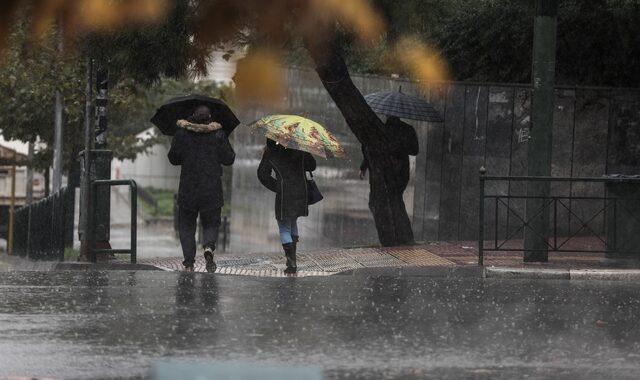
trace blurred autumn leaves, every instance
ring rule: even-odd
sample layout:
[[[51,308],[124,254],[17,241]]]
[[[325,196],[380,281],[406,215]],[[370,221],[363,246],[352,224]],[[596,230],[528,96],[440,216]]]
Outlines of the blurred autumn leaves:
[[[447,63],[437,50],[426,44],[418,38],[414,36],[406,36],[400,38],[395,44],[393,48],[394,57],[396,57],[398,63],[406,70],[410,73],[412,77],[424,83],[428,82],[446,80],[449,78],[449,71]]]
[[[331,38],[337,27],[348,33],[362,46],[372,46],[380,41],[386,30],[385,20],[370,0],[127,0],[1,0],[0,5],[0,53],[5,50],[9,34],[19,12],[26,12],[31,36],[35,38],[43,38],[55,24],[61,21],[63,37],[67,40],[73,40],[88,33],[110,33],[124,27],[164,22],[173,2],[186,2],[192,8],[191,17],[186,26],[190,28],[194,42],[203,46],[234,46],[238,48],[249,46],[247,56],[238,62],[238,69],[235,79],[238,98],[245,101],[278,104],[283,98],[285,85],[281,69],[288,44],[296,38]],[[448,79],[447,65],[437,52],[416,37],[402,37],[393,42],[387,54],[389,59],[384,60],[394,67],[389,71],[404,72],[422,82]]]
[[[0,5],[0,50],[5,48],[8,35],[20,10],[27,13],[32,38],[44,38],[54,23],[62,20],[64,38],[69,40],[80,34],[93,31],[101,31],[106,32],[115,30],[120,27],[131,24],[150,23],[159,21],[168,9],[168,0],[29,0],[1,0]]]

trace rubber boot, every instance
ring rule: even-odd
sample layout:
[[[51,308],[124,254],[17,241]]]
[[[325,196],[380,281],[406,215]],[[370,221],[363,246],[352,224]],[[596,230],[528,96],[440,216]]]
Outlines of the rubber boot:
[[[286,243],[288,244],[283,244],[283,248],[285,252],[286,260],[286,268],[283,273],[289,274],[293,274],[297,272],[296,258],[295,247],[294,243]]]

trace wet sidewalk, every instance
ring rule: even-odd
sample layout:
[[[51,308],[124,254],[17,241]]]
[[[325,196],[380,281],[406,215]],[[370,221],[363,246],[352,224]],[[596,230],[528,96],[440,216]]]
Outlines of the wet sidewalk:
[[[384,248],[380,247],[340,248],[304,251],[298,253],[298,277],[308,277],[327,276],[354,270],[378,268],[478,268],[478,255],[477,242],[430,242],[413,246]],[[21,270],[60,270],[94,268],[99,270],[110,269],[125,269],[129,270],[156,269],[171,271],[179,271],[183,269],[180,247],[174,237],[169,234],[162,236],[146,231],[138,241],[138,265],[134,267],[130,265],[128,256],[122,255],[117,260],[95,266],[90,264],[78,265],[74,262],[57,263],[51,262],[34,262],[1,254],[0,259],[0,271]],[[580,237],[572,239],[567,248],[578,252],[549,252],[549,263],[523,263],[523,252],[514,250],[498,252],[485,250],[484,257],[484,269],[501,268],[529,271],[555,271],[562,270],[565,276],[568,270],[593,270],[607,269],[600,264],[605,254],[588,252],[601,249],[601,239]],[[284,277],[285,262],[284,253],[267,253],[216,253],[217,273],[222,274],[264,277]],[[199,252],[195,267],[195,272],[206,272],[204,259]],[[117,234],[113,235],[116,245],[123,246],[128,241]],[[490,245],[486,242],[485,247]]]

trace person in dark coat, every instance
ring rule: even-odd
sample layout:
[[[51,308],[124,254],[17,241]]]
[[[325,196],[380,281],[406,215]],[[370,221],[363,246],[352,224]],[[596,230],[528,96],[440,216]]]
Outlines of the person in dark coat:
[[[281,241],[286,257],[286,266],[285,273],[296,273],[297,269],[296,259],[297,247],[299,240],[299,233],[297,223],[297,219],[308,215],[308,193],[306,177],[306,172],[313,172],[316,168],[316,160],[308,153],[292,149],[287,149],[267,138],[267,145],[257,172],[259,181],[268,189],[276,193],[275,206],[275,216],[278,223]]]
[[[219,123],[213,122],[210,111],[206,106],[199,106],[191,117],[186,120],[179,120],[177,124],[179,128],[173,137],[168,157],[171,164],[181,166],[180,182],[178,197],[178,215],[179,235],[184,257],[183,265],[187,271],[193,271],[194,267],[196,251],[196,242],[195,238],[197,217],[199,213],[203,228],[204,254],[206,261],[206,269],[211,272],[215,271],[216,267],[213,256],[216,246],[218,231],[221,221],[221,209],[224,203],[222,181],[221,177],[223,172],[221,165],[231,166],[235,159],[235,153]]]
[[[413,127],[394,116],[389,116],[386,121],[385,126],[385,132],[389,139],[390,143],[389,147],[394,165],[394,171],[398,176],[398,183],[400,187],[400,193],[404,193],[410,178],[410,170],[409,155],[416,156],[419,152],[419,144],[417,135]],[[364,179],[369,168],[369,164],[365,150],[363,145],[362,150],[364,158],[360,168],[360,179]]]

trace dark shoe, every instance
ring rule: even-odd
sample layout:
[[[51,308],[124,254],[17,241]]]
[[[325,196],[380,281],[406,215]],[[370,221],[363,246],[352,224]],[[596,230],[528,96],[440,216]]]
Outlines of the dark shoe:
[[[184,266],[184,271],[189,272],[194,272],[194,265],[192,264],[187,264],[185,265]]]
[[[214,254],[215,246],[211,247],[206,247],[204,252],[204,256],[206,261],[206,271],[210,273],[214,273],[217,268],[217,266],[214,261]]]
[[[286,243],[288,244],[283,244],[283,248],[285,252],[286,260],[286,268],[284,271],[285,274],[293,274],[297,272],[296,258],[295,245],[294,243]]]

